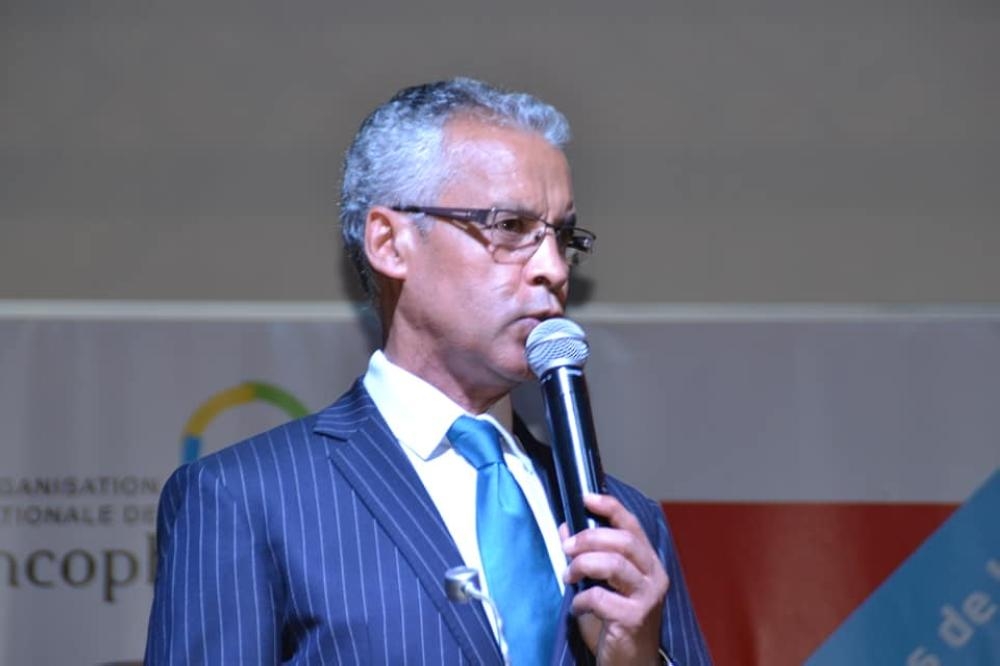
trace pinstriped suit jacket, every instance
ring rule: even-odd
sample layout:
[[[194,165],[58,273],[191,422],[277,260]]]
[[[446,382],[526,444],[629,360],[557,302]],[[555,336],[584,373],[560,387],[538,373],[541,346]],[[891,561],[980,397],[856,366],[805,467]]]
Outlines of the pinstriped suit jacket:
[[[339,401],[318,414],[292,422],[211,455],[177,470],[163,488],[158,519],[158,565],[146,649],[146,664],[164,664],[470,664],[501,665],[502,658],[481,605],[450,603],[443,590],[443,573],[463,560],[422,484],[359,380]],[[679,666],[700,666],[710,664],[660,508],[630,487],[609,478],[609,490],[637,515],[665,562],[671,583],[664,614],[662,643]],[[553,664],[583,664],[590,659],[566,611],[570,600],[567,594]],[[518,433],[545,479],[554,480],[548,448],[535,442],[526,431]]]

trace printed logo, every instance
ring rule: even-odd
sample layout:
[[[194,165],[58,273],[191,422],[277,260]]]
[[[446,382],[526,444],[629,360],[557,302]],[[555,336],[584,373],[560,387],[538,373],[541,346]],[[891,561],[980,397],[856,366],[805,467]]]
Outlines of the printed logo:
[[[288,392],[274,385],[261,382],[245,382],[216,393],[199,406],[193,413],[185,426],[181,440],[181,448],[180,455],[182,464],[193,462],[201,456],[203,435],[209,424],[223,412],[238,406],[258,401],[270,404],[279,408],[292,418],[302,418],[310,412],[297,398]]]

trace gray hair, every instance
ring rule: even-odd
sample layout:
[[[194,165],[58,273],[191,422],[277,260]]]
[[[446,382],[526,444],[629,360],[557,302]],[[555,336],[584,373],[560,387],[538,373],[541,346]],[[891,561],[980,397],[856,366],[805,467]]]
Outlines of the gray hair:
[[[345,249],[359,274],[366,293],[374,300],[377,296],[374,278],[364,250],[365,223],[369,209],[375,205],[395,206],[432,204],[442,185],[450,175],[443,153],[444,126],[458,114],[469,114],[489,123],[537,133],[554,146],[562,149],[569,141],[570,133],[567,119],[555,108],[529,94],[502,90],[480,81],[467,78],[456,78],[403,89],[369,115],[362,124],[345,156],[340,205],[341,230]]]

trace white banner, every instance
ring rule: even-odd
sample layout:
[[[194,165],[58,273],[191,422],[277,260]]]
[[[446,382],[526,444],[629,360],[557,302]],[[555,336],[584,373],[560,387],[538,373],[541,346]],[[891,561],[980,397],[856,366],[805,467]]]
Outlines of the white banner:
[[[187,309],[17,313],[0,316],[0,579],[0,664],[94,664],[141,659],[151,592],[156,498],[163,480],[193,451],[203,454],[290,418],[299,403],[311,412],[330,404],[365,367],[372,337],[350,308],[329,313],[213,310],[206,307]],[[576,317],[588,331],[594,352],[587,370],[605,468],[661,500],[821,502],[870,501],[960,502],[1000,464],[1000,315],[950,316],[846,314],[825,318],[788,311],[778,316],[671,316],[669,310],[625,316],[592,310]],[[524,386],[515,399],[532,421],[541,422],[535,386]]]

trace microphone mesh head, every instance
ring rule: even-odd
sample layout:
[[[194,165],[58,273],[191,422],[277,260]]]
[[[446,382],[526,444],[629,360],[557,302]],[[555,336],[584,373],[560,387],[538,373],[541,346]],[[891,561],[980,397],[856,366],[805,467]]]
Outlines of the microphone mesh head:
[[[539,378],[548,370],[554,367],[567,366],[583,368],[589,356],[589,348],[584,331],[579,325],[565,318],[552,318],[544,321],[532,330],[526,341],[526,357],[532,372]]]

